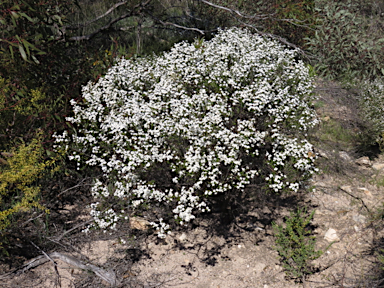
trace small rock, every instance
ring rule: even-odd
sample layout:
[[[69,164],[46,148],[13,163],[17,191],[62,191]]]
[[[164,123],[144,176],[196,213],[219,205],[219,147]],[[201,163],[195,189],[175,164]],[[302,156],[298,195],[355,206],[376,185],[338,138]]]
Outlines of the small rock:
[[[340,189],[348,193],[352,193],[351,186],[341,186]]]
[[[349,156],[347,152],[343,151],[340,151],[339,154],[340,158],[341,158],[347,161],[351,161],[352,160],[350,156]]]
[[[372,165],[371,161],[370,160],[367,156],[363,156],[365,157],[358,158],[355,162],[357,164],[361,166],[367,167],[371,167]]]
[[[315,182],[313,185],[317,187],[327,187],[327,186],[324,182],[318,181],[320,182]]]
[[[178,238],[178,240],[182,242],[186,240],[187,239],[187,235],[184,233],[182,233]]]
[[[382,170],[384,167],[384,163],[376,163],[372,165],[372,168],[375,170]]]
[[[358,190],[362,190],[364,193],[365,194],[369,197],[373,197],[373,196],[370,191],[365,188],[358,188]]]
[[[318,155],[319,155],[324,158],[329,159],[330,157],[327,152],[323,151],[325,150],[317,149]]]
[[[144,219],[145,218],[137,217],[131,217],[129,220],[131,228],[139,230],[146,230],[150,226],[150,222]]]
[[[318,209],[315,210],[315,215],[324,215],[324,212]]]
[[[325,234],[324,239],[328,241],[329,242],[340,241],[340,239],[337,235],[337,233],[335,229],[330,228]]]
[[[352,217],[354,221],[358,223],[362,223],[362,224],[366,222],[366,217],[362,215],[358,214],[356,215],[355,215]]]
[[[261,273],[262,272],[263,272],[266,267],[266,264],[262,263],[255,263],[253,266],[254,270]]]
[[[355,232],[359,232],[359,230],[360,230],[358,226],[354,225],[354,228]]]

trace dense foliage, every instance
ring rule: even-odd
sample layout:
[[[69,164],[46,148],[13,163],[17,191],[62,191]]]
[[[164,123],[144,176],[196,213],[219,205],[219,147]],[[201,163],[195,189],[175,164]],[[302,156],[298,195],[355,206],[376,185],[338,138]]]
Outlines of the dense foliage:
[[[54,1],[50,0],[41,2],[26,0],[20,0],[12,1],[6,0],[0,2],[0,49],[2,56],[10,54],[12,60],[19,54],[25,62],[32,59],[34,62],[39,63],[36,55],[46,54],[45,50],[56,40],[61,37],[60,27],[63,26],[63,17],[69,13],[74,1],[70,0],[64,1]],[[9,57],[3,57],[2,62],[10,61]]]
[[[319,0],[316,7],[318,12],[317,17],[318,23],[313,37],[307,38],[309,51],[315,55],[316,59],[316,67],[322,75],[332,78],[340,78],[352,80],[364,77],[372,79],[376,77],[384,75],[384,39],[382,31],[384,24],[380,14],[374,13],[373,8],[368,17],[362,13],[363,4],[358,1],[327,1]],[[370,4],[374,7],[373,3]]]
[[[0,219],[0,242],[12,223],[20,221],[34,211],[52,206],[50,199],[43,199],[47,204],[44,208],[41,202],[41,194],[51,197],[47,183],[52,182],[53,166],[57,172],[58,155],[52,152],[52,132],[68,128],[64,118],[70,113],[69,98],[79,97],[82,85],[101,74],[113,61],[117,45],[105,47],[101,46],[94,48],[83,43],[66,42],[63,32],[69,16],[75,7],[75,1],[41,1],[21,0],[19,1],[1,1],[0,6],[0,149],[1,156],[0,176],[1,180]],[[68,167],[61,167],[62,171],[68,171]],[[50,177],[50,181],[45,181]]]
[[[87,165],[99,167],[105,177],[96,181],[92,191],[99,202],[93,205],[92,214],[100,228],[115,227],[116,220],[127,216],[125,212],[144,204],[163,203],[170,207],[176,219],[182,224],[192,220],[196,211],[209,211],[207,200],[212,195],[237,193],[253,182],[262,181],[267,188],[277,192],[286,190],[297,191],[302,180],[314,173],[312,146],[302,137],[308,129],[317,123],[314,111],[309,108],[312,87],[311,78],[304,63],[295,59],[295,51],[287,50],[276,42],[258,37],[238,28],[220,32],[212,41],[197,41],[192,44],[179,43],[169,52],[159,57],[130,60],[122,59],[102,78],[96,83],[90,83],[83,88],[83,102],[72,101],[75,117],[66,118],[76,127],[76,134],[56,135],[57,142],[65,144],[69,150],[70,158],[77,161],[79,169]],[[157,219],[160,224],[154,223],[162,237],[168,225]],[[120,206],[112,206],[114,199],[121,199]]]

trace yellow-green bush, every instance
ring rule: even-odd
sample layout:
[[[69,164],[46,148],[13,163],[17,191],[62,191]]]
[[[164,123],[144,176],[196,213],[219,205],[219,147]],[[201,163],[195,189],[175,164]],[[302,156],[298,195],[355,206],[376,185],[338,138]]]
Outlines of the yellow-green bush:
[[[43,112],[44,108],[40,103],[42,101],[46,99],[46,95],[40,90],[42,89],[33,89],[29,91],[28,96],[30,97],[25,98],[21,101],[15,106],[15,110],[24,116],[33,115],[37,115],[42,112]]]
[[[54,159],[48,160],[44,160],[43,154],[44,150],[40,142],[40,138],[36,137],[29,145],[23,144],[9,152],[1,152],[2,155],[0,169],[0,233],[11,224],[10,217],[16,213],[21,212],[26,212],[34,208],[43,210],[47,212],[49,211],[39,203],[40,186],[37,184],[39,179],[41,179],[47,171],[53,171],[52,167],[55,161]]]

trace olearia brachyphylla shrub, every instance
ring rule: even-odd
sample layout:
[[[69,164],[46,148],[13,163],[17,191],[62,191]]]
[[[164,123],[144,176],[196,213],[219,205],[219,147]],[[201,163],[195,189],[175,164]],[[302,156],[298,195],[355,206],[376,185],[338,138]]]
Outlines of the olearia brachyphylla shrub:
[[[95,221],[94,225],[102,229],[115,228],[118,219],[128,219],[127,211],[134,209],[163,206],[171,212],[179,224],[186,224],[195,218],[196,213],[210,211],[210,197],[217,195],[228,195],[242,191],[253,181],[262,181],[268,189],[277,192],[298,190],[302,181],[316,171],[311,144],[304,139],[305,132],[317,123],[316,116],[309,103],[313,86],[307,65],[295,59],[296,51],[286,49],[278,43],[252,34],[248,31],[233,28],[220,33],[210,41],[198,40],[191,44],[184,42],[175,45],[173,49],[160,56],[127,60],[123,58],[102,78],[83,87],[83,102],[72,101],[74,116],[67,119],[75,127],[76,133],[55,135],[57,144],[68,149],[70,159],[77,161],[80,170],[85,165],[99,167],[103,174],[103,179],[96,179],[92,191],[96,201],[90,208]],[[164,237],[170,225],[160,217],[152,222],[160,237]]]

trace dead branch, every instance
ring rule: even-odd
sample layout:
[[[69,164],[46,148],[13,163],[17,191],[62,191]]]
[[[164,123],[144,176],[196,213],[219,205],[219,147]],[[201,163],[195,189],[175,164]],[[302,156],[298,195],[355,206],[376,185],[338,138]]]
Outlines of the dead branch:
[[[228,7],[215,4],[207,0],[197,0],[204,4],[230,13],[235,19],[245,27],[251,28],[254,31],[261,36],[265,36],[271,38],[296,50],[303,56],[310,60],[314,56],[305,52],[296,45],[290,42],[286,39],[280,36],[270,33],[261,31],[256,25],[250,24],[243,21],[244,20],[260,21],[270,19],[287,22],[297,26],[313,29],[307,25],[303,24],[305,22],[295,19],[279,19],[275,17],[277,13],[254,15],[247,15],[237,10]],[[127,29],[121,28],[113,28],[112,25],[124,19],[135,16],[142,16],[143,13],[151,17],[156,22],[164,26],[172,26],[179,29],[197,32],[202,35],[204,35],[209,32],[213,32],[217,30],[208,31],[202,30],[195,27],[190,27],[184,26],[168,21],[163,21],[152,15],[146,8],[152,0],[146,0],[148,1],[138,3],[127,13],[121,16],[111,20],[104,26],[87,35],[81,36],[74,36],[67,39],[70,41],[75,41],[90,40],[98,34],[108,30],[122,31]],[[128,3],[126,0],[117,3],[110,8],[104,13],[85,23],[77,26],[79,28],[84,27],[108,15],[114,11],[119,7]],[[74,30],[78,28],[75,27],[66,26],[65,28]]]
[[[103,14],[90,21],[86,22],[88,23],[81,24],[80,28],[81,27],[84,27],[95,22],[111,13],[116,9],[121,6],[126,4],[129,1],[124,1],[117,3],[114,5],[108,10]]]
[[[89,220],[85,222],[81,223],[66,231],[61,235],[57,237],[49,238],[47,239],[54,239],[55,241],[59,241],[67,234],[78,228],[79,228],[94,221],[92,218],[91,220]]]
[[[34,242],[30,241],[30,243],[42,253],[43,253],[43,254],[47,259],[53,263],[55,271],[57,276],[57,281],[60,288],[61,286],[61,277],[58,271],[57,267],[57,263],[44,251],[37,246]]]
[[[137,9],[141,9],[148,5],[152,0],[147,0],[146,2],[135,5],[130,12],[123,15],[117,18],[113,19],[110,20],[109,23],[100,28],[96,30],[90,34],[82,36],[74,36],[68,39],[70,41],[76,41],[89,40],[96,36],[98,34],[111,28],[112,25],[119,22],[124,19],[131,17],[135,15],[139,15],[140,13],[141,12],[136,12]],[[89,22],[95,22],[97,18],[99,19],[103,17],[104,14],[99,16]],[[113,8],[114,7],[110,8],[107,12]],[[115,9],[118,7],[115,7],[111,12]],[[121,3],[125,2],[123,1],[124,2],[119,2]],[[120,6],[124,4],[119,5]]]
[[[338,189],[341,191],[344,193],[345,193],[355,199],[361,201],[362,204],[369,214],[370,215],[372,215],[372,213],[368,207],[366,205],[362,198],[361,198],[357,196],[355,196],[347,191],[346,191],[343,189]]]
[[[33,218],[31,218],[21,224],[20,223],[20,227],[22,227],[29,223],[30,222],[44,215],[46,213],[44,212],[42,213],[37,216]]]
[[[310,59],[310,56],[297,46],[280,36],[273,34],[261,31],[254,25],[242,21],[241,19],[252,20],[257,20],[257,21],[269,19],[274,19],[277,21],[281,21],[288,22],[294,25],[311,29],[313,29],[306,25],[302,21],[295,19],[279,19],[274,17],[277,13],[254,15],[248,15],[244,14],[238,10],[216,4],[206,0],[198,0],[203,4],[222,10],[229,12],[234,17],[243,25],[252,29],[259,35],[269,37],[297,50],[301,54]],[[98,34],[112,28],[112,25],[126,18],[134,16],[140,16],[143,11],[158,23],[164,26],[172,26],[179,29],[193,31],[197,32],[202,35],[208,32],[214,32],[212,31],[207,31],[192,27],[187,27],[171,22],[166,22],[156,18],[147,11],[144,10],[152,0],[148,0],[135,5],[130,12],[123,15],[117,18],[110,20],[108,24],[96,30],[90,34],[82,36],[74,36],[68,39],[70,41],[75,41],[90,40]],[[68,26],[64,28],[71,29],[75,29],[86,26],[108,15],[114,11],[119,7],[128,3],[128,1],[122,1],[117,3],[107,10],[106,12],[87,22],[74,27]],[[125,30],[123,27],[116,30]]]
[[[81,28],[83,28],[103,18],[111,13],[119,7],[125,4],[127,4],[128,1],[124,1],[117,3],[114,5],[103,14],[98,16],[95,18],[85,23],[80,23],[73,25],[64,26],[64,30],[77,30]]]
[[[182,26],[171,22],[164,22],[160,20],[157,20],[159,23],[165,26],[173,26],[180,29],[186,30],[195,31],[203,35],[206,35],[204,34],[208,31],[197,29],[199,28],[194,28]]]
[[[85,264],[81,261],[72,256],[66,255],[58,252],[54,252],[49,254],[39,256],[34,258],[24,265],[10,272],[0,276],[0,279],[3,279],[12,275],[16,274],[16,275],[24,273],[29,270],[37,267],[49,261],[54,261],[50,259],[57,259],[62,261],[69,265],[80,269],[94,272],[96,275],[113,286],[117,285],[116,273],[112,270],[106,270],[89,263]]]
[[[230,12],[231,14],[235,16],[236,15],[242,18],[252,19],[257,20],[262,20],[267,19],[276,14],[255,15],[247,15],[243,14],[237,10],[232,9],[224,6],[221,6],[205,0],[200,0],[200,2],[204,3],[210,6],[223,10]]]
[[[83,184],[86,180],[91,179],[91,177],[87,177],[83,179],[80,182],[74,186],[71,187],[59,193],[56,197],[58,197],[67,192],[78,187],[80,187],[84,185],[90,185],[88,184]]]
[[[224,6],[217,5],[206,0],[200,0],[201,2],[216,8],[230,12],[234,18],[246,27],[250,28],[254,31],[261,36],[265,36],[276,40],[279,42],[284,44],[296,50],[303,56],[307,58],[311,58],[311,55],[308,54],[303,50],[296,45],[290,42],[284,38],[280,36],[273,34],[261,31],[254,25],[245,22],[240,19],[248,19],[261,20],[270,19],[275,14],[255,15],[256,16],[245,15],[238,11]],[[294,19],[274,19],[278,21],[278,20],[288,22],[298,26],[309,28],[305,25],[295,23]]]
[[[122,20],[132,16],[133,15],[132,11],[131,13],[128,13],[110,21],[108,24],[98,29],[90,34],[82,36],[74,36],[68,39],[70,41],[76,41],[89,40],[96,36],[98,34],[109,29],[112,25]]]
[[[280,19],[275,17],[276,13],[269,14],[253,15],[247,15],[243,14],[237,10],[215,4],[206,0],[199,0],[202,2],[210,6],[223,10],[230,12],[233,16],[237,17],[237,16],[242,18],[256,20],[261,20],[272,19],[276,21],[288,22],[289,23],[297,26],[302,27],[313,30],[316,30],[304,24],[298,24],[306,22],[304,20],[292,19]]]

